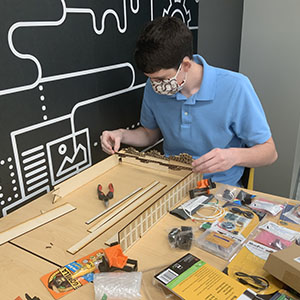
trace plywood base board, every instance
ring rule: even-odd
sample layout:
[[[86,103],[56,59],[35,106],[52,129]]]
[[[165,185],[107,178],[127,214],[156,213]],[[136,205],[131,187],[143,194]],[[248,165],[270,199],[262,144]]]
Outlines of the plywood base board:
[[[74,254],[84,247],[103,233],[129,214],[149,199],[166,187],[166,185],[159,183],[153,187],[149,191],[144,194],[137,200],[129,206],[124,209],[118,214],[114,217],[109,220],[102,226],[101,226],[97,229],[91,233],[67,250],[68,253]]]
[[[54,203],[61,198],[64,197],[79,188],[91,181],[97,177],[103,174],[115,166],[119,164],[119,160],[116,155],[112,155],[106,159],[85,170],[73,177],[54,187],[53,194],[53,203]]]
[[[40,215],[26,221],[7,230],[1,233],[0,234],[0,245],[21,235],[34,229],[43,225],[76,209],[77,208],[68,203],[66,203],[46,212]]]
[[[142,190],[142,187],[140,187],[138,188],[126,196],[121,199],[117,202],[102,212],[95,216],[89,220],[85,222],[87,225],[91,223],[105,214],[106,214],[113,209],[131,197],[138,192]],[[88,231],[93,232],[91,231],[94,231],[89,229]]]
[[[118,213],[119,213],[125,209],[127,207],[133,203],[138,199],[148,192],[154,187],[159,184],[159,181],[154,181],[149,185],[139,192],[133,197],[128,201],[121,206],[113,212],[113,215],[109,215],[105,218],[100,220],[100,222],[99,222],[87,230],[90,232],[92,232],[96,230],[100,227],[102,226],[111,219],[116,217]]]

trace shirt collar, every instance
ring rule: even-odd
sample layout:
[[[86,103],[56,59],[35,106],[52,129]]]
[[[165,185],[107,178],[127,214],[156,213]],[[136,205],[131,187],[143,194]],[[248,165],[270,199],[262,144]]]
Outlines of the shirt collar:
[[[175,94],[177,100],[187,100],[186,104],[195,104],[195,101],[204,101],[213,100],[215,96],[216,90],[216,72],[215,68],[207,64],[207,63],[204,58],[199,55],[193,55],[193,60],[197,63],[202,65],[203,67],[203,76],[201,84],[201,86],[198,92],[187,99],[185,96],[180,93]]]

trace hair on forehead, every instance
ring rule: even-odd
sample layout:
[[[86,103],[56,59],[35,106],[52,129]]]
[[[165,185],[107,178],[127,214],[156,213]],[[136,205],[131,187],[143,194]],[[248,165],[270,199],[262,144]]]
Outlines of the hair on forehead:
[[[183,21],[176,17],[170,17],[166,16],[157,18],[147,24],[142,31],[137,41],[134,56],[138,68],[145,73],[149,73],[150,74],[158,71],[162,69],[168,69],[172,68],[177,69],[185,56],[187,56],[192,60],[193,52],[193,37],[191,32]]]

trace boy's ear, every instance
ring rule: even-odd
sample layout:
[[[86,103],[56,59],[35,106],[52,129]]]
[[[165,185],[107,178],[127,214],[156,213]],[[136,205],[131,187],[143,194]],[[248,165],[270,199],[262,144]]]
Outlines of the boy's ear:
[[[192,60],[187,56],[183,58],[182,64],[182,68],[184,72],[186,72],[191,68],[192,64]]]

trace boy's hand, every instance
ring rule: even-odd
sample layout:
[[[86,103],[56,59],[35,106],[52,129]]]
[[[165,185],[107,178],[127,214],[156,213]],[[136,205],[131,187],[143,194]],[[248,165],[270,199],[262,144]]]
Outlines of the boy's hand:
[[[215,148],[209,152],[194,161],[193,161],[192,165],[193,169],[193,172],[210,173],[225,171],[229,169],[235,165],[235,158],[231,149],[225,149]]]
[[[112,131],[103,131],[101,136],[100,137],[102,150],[107,153],[109,154],[113,154],[119,150],[121,142],[122,142],[123,135],[122,130],[114,130]]]

